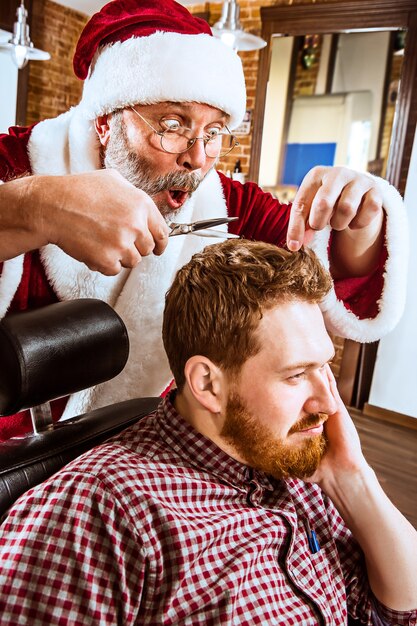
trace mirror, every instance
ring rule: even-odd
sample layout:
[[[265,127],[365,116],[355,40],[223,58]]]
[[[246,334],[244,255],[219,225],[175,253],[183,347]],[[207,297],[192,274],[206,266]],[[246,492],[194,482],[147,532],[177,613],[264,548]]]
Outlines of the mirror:
[[[259,184],[282,200],[291,201],[305,174],[315,165],[342,165],[384,176],[386,172],[391,134],[403,61],[405,30],[314,35],[299,37],[271,37],[271,59],[266,98],[259,173]]]
[[[344,72],[349,66],[349,57],[358,45],[365,51],[372,36],[378,39],[378,51],[373,59],[362,52],[362,71],[369,70],[375,83],[375,71],[381,76],[376,93],[372,88],[369,102],[343,105],[355,109],[368,107],[372,118],[370,124],[355,125],[363,147],[362,161],[368,162],[368,169],[383,175],[403,193],[407,175],[417,115],[417,6],[414,0],[371,0],[365,3],[344,0],[336,3],[261,7],[262,36],[269,44],[260,54],[251,154],[250,180],[270,183],[273,167],[276,182],[284,175],[286,157],[285,148],[291,129],[292,116],[302,116],[300,110],[305,106],[319,106],[319,100],[332,93],[366,92],[366,83],[356,82],[357,76],[351,75],[347,86]],[[282,85],[280,101],[276,103],[277,119],[281,119],[281,137],[273,137],[266,125],[268,83],[275,52],[275,57],[281,57],[280,69]],[[325,60],[316,64],[317,77],[315,91],[317,105],[298,99],[294,108],[294,87],[297,74],[294,60],[302,56],[307,74],[319,53]],[[397,31],[405,31],[405,45],[400,63],[401,80],[394,96],[395,78],[390,79],[399,55],[393,61]],[[395,98],[395,118],[393,124],[387,116],[389,97]],[[275,141],[275,162],[266,163],[265,150],[269,150]],[[392,131],[388,139],[383,137],[384,123]],[[363,152],[368,141],[368,155]],[[261,166],[263,180],[259,179]]]
[[[292,135],[292,117],[300,116],[303,105],[320,107],[320,99],[331,94],[334,85],[335,97],[356,92],[373,91],[368,85],[353,86],[341,85],[340,75],[336,80],[337,62],[341,68],[341,57],[337,58],[337,49],[341,41],[349,47],[349,41],[357,41],[361,34],[379,36],[380,58],[378,73],[385,74],[385,81],[377,83],[379,95],[372,94],[371,101],[355,108],[363,110],[358,120],[354,115],[351,121],[372,122],[358,125],[362,159],[372,171],[385,177],[404,195],[417,119],[417,5],[415,0],[340,0],[323,3],[319,2],[308,5],[271,6],[261,8],[262,36],[269,44],[260,52],[256,96],[256,106],[254,110],[249,179],[260,183],[260,168],[269,164],[262,161],[263,150],[276,150],[269,166],[276,182],[285,174],[286,143],[300,144],[309,142]],[[334,338],[338,361],[338,376],[339,388],[347,404],[361,409],[368,399],[376,355],[377,344],[359,344]],[[310,71],[319,50],[329,61],[316,64],[316,71],[322,74],[315,82],[315,94],[303,96],[294,108],[295,62],[301,54],[305,72]],[[275,46],[280,46],[279,52],[275,51],[275,55],[280,57],[281,97],[272,107],[273,113],[280,121],[274,137],[266,125],[268,83]],[[393,66],[394,38],[398,31],[404,31],[405,39],[400,71],[401,78],[395,90],[394,79],[386,69]],[[393,121],[389,121],[388,108],[390,86],[395,101]],[[370,56],[363,54],[363,70],[371,64]],[[326,136],[322,143],[335,144],[333,137]],[[372,118],[379,115],[379,121]],[[368,117],[364,116],[367,108]]]

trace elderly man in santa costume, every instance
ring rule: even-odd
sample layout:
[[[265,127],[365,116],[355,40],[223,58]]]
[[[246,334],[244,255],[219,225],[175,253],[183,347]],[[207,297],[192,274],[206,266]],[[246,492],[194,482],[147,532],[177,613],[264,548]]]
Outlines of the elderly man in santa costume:
[[[91,18],[80,36],[74,59],[75,74],[85,82],[81,102],[62,115],[27,128],[14,128],[0,138],[0,262],[0,314],[37,307],[59,300],[92,297],[104,299],[121,315],[128,329],[131,348],[126,369],[113,380],[53,404],[53,415],[64,419],[82,411],[136,396],[161,394],[172,379],[160,336],[164,296],[178,268],[214,239],[191,235],[168,238],[170,221],[187,223],[204,218],[234,216],[239,220],[229,223],[229,231],[244,237],[287,246],[294,251],[307,242],[332,272],[335,287],[322,305],[328,329],[335,333],[359,341],[374,341],[393,328],[402,312],[405,290],[406,230],[404,209],[398,192],[384,181],[343,168],[317,167],[304,180],[292,206],[283,205],[253,183],[239,184],[214,170],[218,157],[236,141],[230,135],[243,119],[246,107],[244,76],[239,56],[212,35],[209,26],[172,0],[114,0]],[[0,438],[7,438],[30,430],[30,418],[24,413],[2,420]]]

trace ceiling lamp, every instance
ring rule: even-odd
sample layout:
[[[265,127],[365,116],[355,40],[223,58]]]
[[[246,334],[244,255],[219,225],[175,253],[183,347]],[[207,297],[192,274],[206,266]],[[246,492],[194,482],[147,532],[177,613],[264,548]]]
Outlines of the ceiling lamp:
[[[28,13],[24,6],[23,0],[22,1],[16,12],[17,20],[14,24],[12,37],[8,42],[0,43],[0,49],[7,49],[12,53],[12,57],[18,68],[21,69],[26,65],[29,60],[50,60],[50,54],[34,47],[30,39],[29,28],[27,21]]]
[[[247,51],[259,49],[266,46],[267,42],[260,37],[254,35],[244,31],[239,19],[240,8],[235,0],[227,0],[223,2],[221,19],[213,25],[212,29],[213,35],[221,39],[227,45],[236,50]]]

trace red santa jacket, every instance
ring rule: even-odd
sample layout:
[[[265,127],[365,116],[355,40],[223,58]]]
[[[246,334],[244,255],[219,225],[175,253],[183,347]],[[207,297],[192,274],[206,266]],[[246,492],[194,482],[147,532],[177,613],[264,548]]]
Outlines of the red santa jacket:
[[[226,177],[219,173],[227,213],[231,216],[238,216],[239,220],[230,224],[229,229],[247,239],[260,240],[280,245],[285,245],[290,206],[281,203],[269,194],[264,192],[254,183],[241,184]],[[345,311],[351,311],[351,316],[356,318],[354,322],[375,318],[380,310],[380,302],[384,286],[384,267],[388,252],[384,249],[381,255],[380,262],[373,272],[367,276],[336,281],[334,295],[339,307]],[[7,312],[26,310],[54,302],[59,299],[48,280],[39,251],[24,255],[22,279],[7,308]],[[28,151],[28,143],[33,127],[27,129],[19,128],[11,129],[9,135],[0,136],[0,179],[6,181],[23,174],[32,173],[32,166]],[[26,411],[15,416],[0,419],[0,440],[21,434],[30,430],[30,421]],[[330,241],[328,236],[323,238],[317,251],[322,258],[327,255],[327,249]],[[55,402],[53,407],[54,419],[59,418],[65,402],[61,400]],[[0,305],[2,296],[0,283]]]

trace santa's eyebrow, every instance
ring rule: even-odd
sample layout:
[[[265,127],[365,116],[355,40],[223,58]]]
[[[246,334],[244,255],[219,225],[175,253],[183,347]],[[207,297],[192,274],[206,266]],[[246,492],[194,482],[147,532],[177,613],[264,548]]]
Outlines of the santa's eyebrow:
[[[169,105],[172,109],[172,112],[176,112],[182,115],[186,118],[188,117],[189,121],[193,121],[193,103],[184,103],[168,101],[162,104]],[[209,124],[217,121],[222,120],[226,122],[229,116],[223,111],[219,110],[219,115],[214,118]],[[162,108],[160,115],[168,115],[171,111],[167,111]]]

